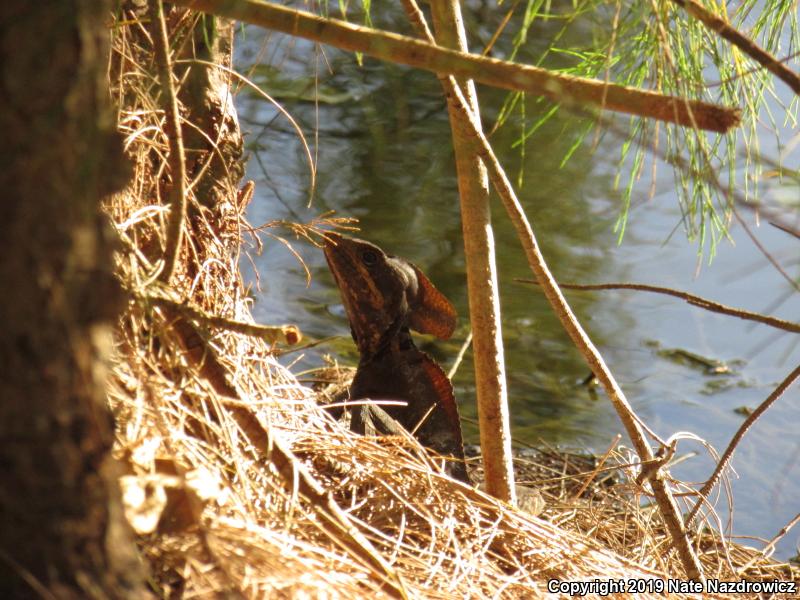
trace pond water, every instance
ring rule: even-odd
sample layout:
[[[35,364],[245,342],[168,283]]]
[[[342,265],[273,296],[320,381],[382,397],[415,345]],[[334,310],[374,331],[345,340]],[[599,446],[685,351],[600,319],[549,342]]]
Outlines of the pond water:
[[[463,251],[449,125],[438,81],[430,74],[365,59],[360,67],[351,55],[248,27],[239,40],[237,65],[288,110],[306,134],[319,168],[312,203],[308,164],[295,130],[273,105],[247,91],[238,95],[238,108],[251,153],[247,175],[257,183],[248,219],[256,225],[275,220],[308,221],[333,209],[337,216],[358,218],[361,236],[417,264],[454,304],[462,318],[455,336],[445,343],[419,337],[419,345],[449,367],[469,331]],[[523,154],[512,145],[520,130],[512,124],[493,135],[491,140],[509,174],[524,179],[518,193],[558,280],[585,283],[629,281],[674,287],[730,305],[794,320],[800,312],[800,299],[736,225],[710,265],[684,237],[671,168],[661,164],[654,180],[648,173],[635,186],[625,237],[620,245],[613,227],[621,211],[621,193],[613,186],[622,141],[611,135],[585,138],[565,165],[561,161],[576,142],[578,116],[563,114],[548,122],[529,139]],[[638,413],[662,437],[690,430],[722,451],[744,418],[736,409],[757,406],[800,361],[796,336],[702,310],[665,296],[626,291],[567,292],[568,299]],[[520,442],[586,447],[601,453],[623,429],[605,396],[579,384],[590,373],[536,288],[514,280],[532,277],[512,228],[496,198],[493,205],[513,435]],[[242,270],[255,287],[255,317],[265,324],[297,323],[308,339],[339,336],[301,355],[287,355],[295,373],[321,365],[324,353],[354,365],[357,356],[337,291],[319,248],[293,238],[288,230],[273,228],[269,233],[289,239],[312,273],[309,286],[302,266],[280,241],[266,235],[263,254],[242,261]],[[769,539],[800,510],[800,388],[794,387],[758,422],[735,453],[733,533]],[[755,229],[760,242],[797,277],[800,241],[764,223]],[[454,380],[468,440],[477,441],[471,356],[468,352]],[[672,471],[686,481],[703,481],[714,466],[701,446],[683,441],[678,455],[691,455]],[[505,93],[479,88],[485,128],[492,127]],[[800,537],[794,529],[778,544],[778,557],[796,556]],[[726,363],[731,373],[718,374],[693,356]],[[546,35],[519,56],[524,61],[542,52]],[[472,29],[484,40],[492,29],[471,15]],[[800,190],[788,186],[781,193],[797,201]],[[530,113],[547,108],[530,102]],[[405,31],[395,20],[388,27]]]

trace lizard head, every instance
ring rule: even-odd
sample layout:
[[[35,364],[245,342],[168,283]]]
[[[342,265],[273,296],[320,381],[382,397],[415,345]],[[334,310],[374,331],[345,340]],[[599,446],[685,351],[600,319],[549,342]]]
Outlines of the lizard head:
[[[443,339],[449,338],[455,329],[456,313],[452,305],[416,266],[400,258],[387,254],[377,246],[369,242],[329,232],[325,244],[324,251],[329,266],[339,288],[356,343],[362,356],[373,354],[378,350],[387,333],[408,327],[422,333],[429,333]]]

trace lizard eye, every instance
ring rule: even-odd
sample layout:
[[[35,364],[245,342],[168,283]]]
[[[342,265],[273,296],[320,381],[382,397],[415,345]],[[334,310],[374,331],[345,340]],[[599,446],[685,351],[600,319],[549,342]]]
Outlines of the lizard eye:
[[[378,254],[371,250],[366,250],[362,252],[361,257],[362,262],[367,266],[371,266],[375,265],[378,261]]]

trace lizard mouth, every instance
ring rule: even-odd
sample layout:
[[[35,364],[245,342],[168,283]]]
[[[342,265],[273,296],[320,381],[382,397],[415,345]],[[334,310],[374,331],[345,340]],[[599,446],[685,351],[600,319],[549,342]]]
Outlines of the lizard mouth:
[[[337,234],[332,234],[328,233],[324,243],[324,248],[323,248],[326,261],[337,285],[341,289],[341,282],[339,274],[339,263],[335,258],[335,254],[337,251],[337,245],[335,241],[338,237],[339,241],[342,237]]]

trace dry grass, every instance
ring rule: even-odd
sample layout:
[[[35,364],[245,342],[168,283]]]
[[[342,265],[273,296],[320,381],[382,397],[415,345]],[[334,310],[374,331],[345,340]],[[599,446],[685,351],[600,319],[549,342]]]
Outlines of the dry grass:
[[[546,500],[541,519],[518,511],[444,476],[439,467],[412,439],[368,439],[353,435],[317,405],[317,394],[279,364],[267,342],[197,320],[189,323],[154,297],[188,301],[210,314],[252,323],[245,289],[237,267],[242,232],[247,231],[242,194],[208,210],[190,196],[191,215],[178,269],[169,289],[153,287],[165,231],[166,143],[145,33],[135,21],[117,26],[111,73],[119,110],[119,122],[136,174],[129,188],[111,200],[107,208],[123,243],[117,259],[119,277],[132,296],[119,326],[118,353],[109,393],[118,428],[116,452],[128,471],[123,480],[126,510],[151,569],[153,589],[163,597],[209,597],[219,593],[247,597],[325,598],[352,597],[546,597],[546,580],[682,577],[681,567],[655,510],[642,507],[636,486],[620,471],[597,471],[589,458],[542,451],[524,460],[523,476]],[[762,579],[800,579],[788,566],[772,564],[755,551],[723,543],[715,534],[705,533],[700,546],[707,574],[739,580],[738,567],[753,561],[745,575]],[[199,347],[187,347],[187,323]],[[630,594],[640,599],[658,595]]]

